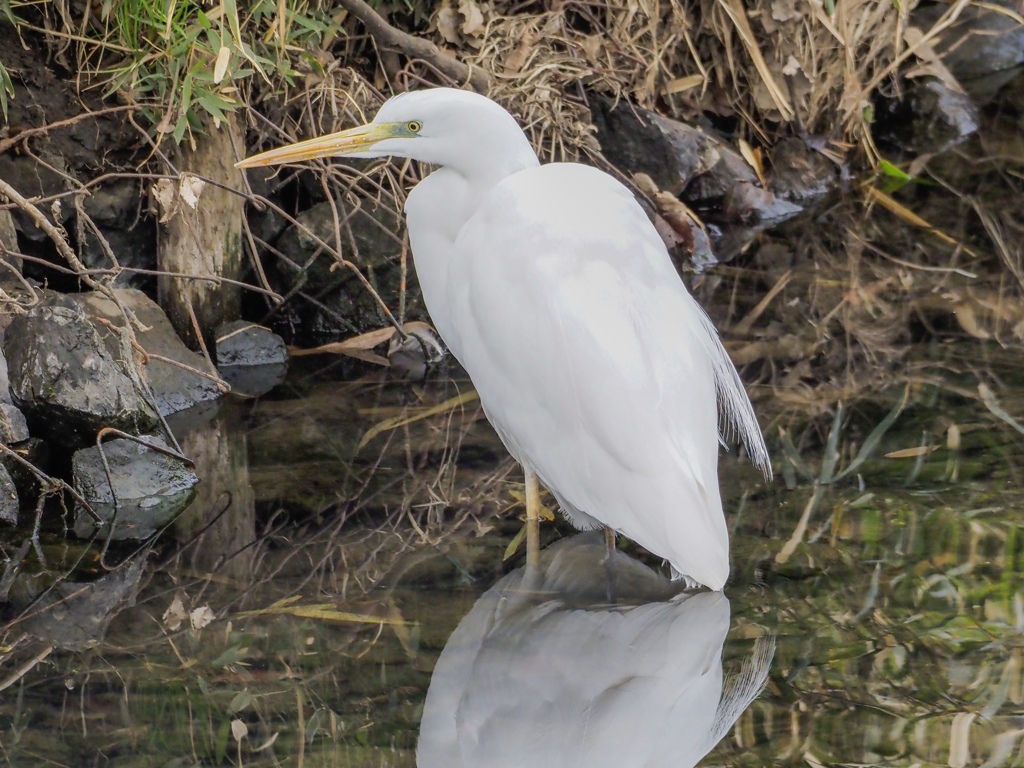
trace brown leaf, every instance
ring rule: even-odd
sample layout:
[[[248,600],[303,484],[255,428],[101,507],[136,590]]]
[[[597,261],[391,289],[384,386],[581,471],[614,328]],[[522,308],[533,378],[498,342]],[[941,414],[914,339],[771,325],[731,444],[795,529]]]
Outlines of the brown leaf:
[[[485,27],[484,17],[480,8],[474,0],[460,0],[459,5],[459,11],[463,18],[460,28],[462,34],[474,37],[481,37]]]
[[[538,39],[537,34],[531,31],[526,33],[514,52],[505,59],[504,70],[505,74],[514,74],[520,71],[527,61],[535,46]]]
[[[370,350],[390,340],[395,332],[393,327],[380,328],[343,341],[331,343],[308,349],[291,349],[290,354],[294,357],[321,354],[342,354],[375,364],[386,367],[390,364],[385,357],[372,353]]]
[[[451,44],[456,45],[460,44],[462,40],[459,30],[460,20],[460,14],[456,10],[452,8],[448,0],[443,0],[441,6],[436,15],[436,21],[438,32],[445,41]]]

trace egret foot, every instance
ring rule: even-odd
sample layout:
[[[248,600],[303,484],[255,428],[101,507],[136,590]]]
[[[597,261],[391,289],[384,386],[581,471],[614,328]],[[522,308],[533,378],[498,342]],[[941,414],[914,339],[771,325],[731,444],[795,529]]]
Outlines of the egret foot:
[[[610,528],[604,528],[606,548],[606,553],[603,563],[605,568],[607,581],[606,586],[608,602],[613,605],[617,603],[617,571],[615,563],[616,543],[616,534],[614,530]]]
[[[526,561],[527,569],[536,569],[539,565],[539,554],[540,550],[539,529],[541,507],[539,481],[535,473],[524,467],[525,477],[526,509],[526,538],[527,556]]]

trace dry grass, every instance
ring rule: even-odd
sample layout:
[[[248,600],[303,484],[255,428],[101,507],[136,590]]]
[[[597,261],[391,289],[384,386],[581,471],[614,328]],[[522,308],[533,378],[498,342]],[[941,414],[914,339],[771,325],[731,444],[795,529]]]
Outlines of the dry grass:
[[[554,9],[535,13],[511,3],[478,4],[465,0],[455,9],[445,5],[436,17],[437,34],[466,60],[492,74],[492,95],[521,113],[543,155],[551,159],[574,158],[592,145],[587,114],[578,97],[584,87],[686,119],[706,113],[738,119],[749,136],[770,141],[785,124],[838,138],[857,139],[870,146],[870,91],[895,75],[897,58],[905,48],[906,6],[868,0],[839,4],[831,16],[821,4],[776,0],[747,3],[731,0],[679,3],[655,1],[594,4],[570,1]]]

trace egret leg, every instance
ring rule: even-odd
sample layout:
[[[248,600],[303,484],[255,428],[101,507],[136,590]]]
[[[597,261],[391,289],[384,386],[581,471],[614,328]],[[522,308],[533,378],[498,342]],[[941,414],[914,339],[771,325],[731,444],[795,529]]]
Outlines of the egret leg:
[[[539,536],[540,508],[541,507],[539,482],[537,476],[529,469],[524,467],[525,477],[526,509],[526,522],[527,532],[526,536],[527,564],[527,569],[536,569],[539,564],[540,541]]]
[[[616,551],[616,534],[614,530],[606,527],[604,530],[606,549],[606,555],[604,559],[604,564],[607,581],[606,585],[608,602],[613,605],[617,603],[617,574],[614,555]]]

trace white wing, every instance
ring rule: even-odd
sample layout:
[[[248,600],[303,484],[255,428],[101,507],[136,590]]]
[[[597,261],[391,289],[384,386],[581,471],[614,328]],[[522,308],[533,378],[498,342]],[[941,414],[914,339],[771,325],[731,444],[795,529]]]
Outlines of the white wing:
[[[515,174],[494,187],[458,235],[446,274],[447,343],[471,376],[490,419],[516,459],[533,469],[579,523],[602,522],[669,560],[677,571],[718,590],[728,573],[728,540],[717,483],[718,418],[715,394],[721,395],[725,411],[760,464],[767,458],[753,411],[710,323],[680,281],[655,230],[628,191],[605,173],[576,164],[553,164]]]

